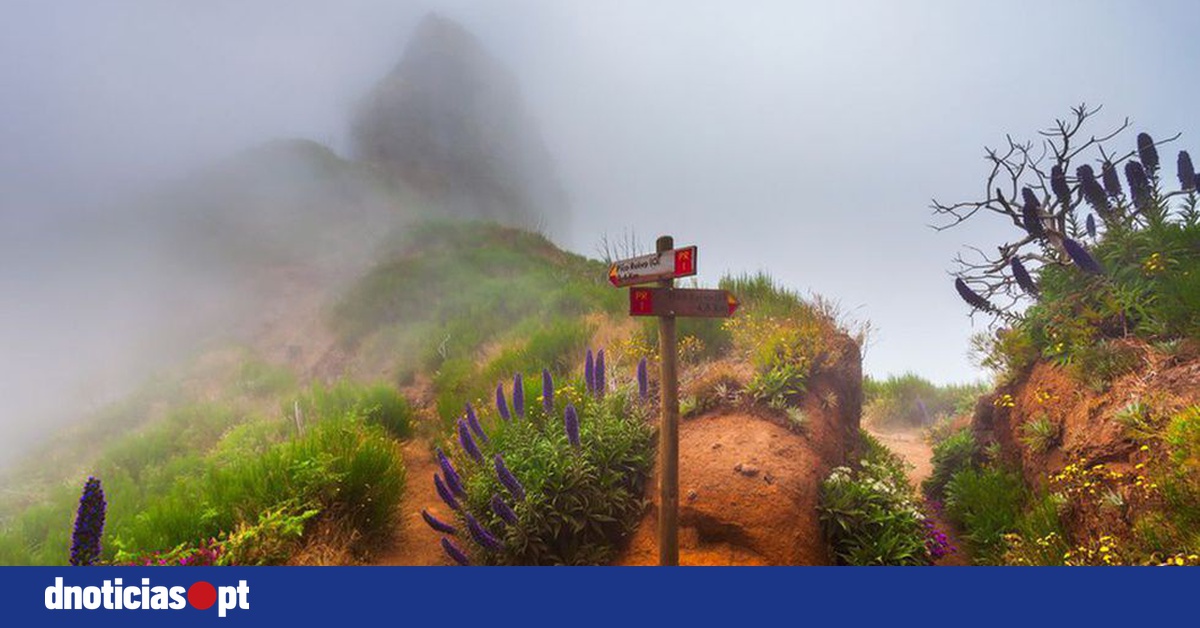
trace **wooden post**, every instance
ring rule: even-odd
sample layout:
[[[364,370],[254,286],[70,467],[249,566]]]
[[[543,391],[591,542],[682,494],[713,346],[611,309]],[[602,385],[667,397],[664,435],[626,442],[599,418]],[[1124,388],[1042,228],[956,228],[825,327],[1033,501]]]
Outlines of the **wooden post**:
[[[661,414],[659,444],[659,482],[660,502],[658,524],[659,566],[675,566],[679,564],[677,527],[679,490],[678,469],[679,417],[677,361],[676,319],[672,311],[668,316],[659,316],[659,349],[661,360],[660,382],[661,390]],[[664,236],[657,239],[656,249],[659,254],[674,249],[673,237]],[[659,285],[669,290],[673,287],[673,279],[661,280]]]

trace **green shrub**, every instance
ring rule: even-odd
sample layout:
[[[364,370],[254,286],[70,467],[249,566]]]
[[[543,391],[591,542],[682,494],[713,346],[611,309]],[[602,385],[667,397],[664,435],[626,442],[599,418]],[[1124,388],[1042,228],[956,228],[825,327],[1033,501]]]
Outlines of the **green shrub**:
[[[542,411],[538,388],[526,387],[526,416],[490,422],[489,443],[473,441],[482,451],[484,463],[477,463],[457,447],[454,460],[467,494],[462,507],[499,541],[501,547],[490,550],[470,538],[465,520],[459,515],[460,544],[477,564],[504,565],[598,565],[611,561],[619,544],[633,532],[644,510],[643,488],[653,461],[653,433],[640,416],[640,406],[629,398],[628,388],[599,400],[587,394],[578,380],[556,391],[555,406],[549,416]],[[577,410],[580,444],[577,449],[568,441],[562,416],[568,403]],[[494,457],[499,456],[524,490],[524,498],[519,498],[499,480]],[[512,508],[518,521],[507,525],[491,504],[496,495]]]
[[[915,496],[906,479],[903,461],[868,434],[863,431],[865,453],[855,468],[838,467],[821,483],[819,513],[823,534],[839,564],[850,565],[930,565],[931,559],[927,546],[925,518],[919,509]]]
[[[931,475],[922,482],[922,492],[931,499],[940,500],[944,499],[946,486],[954,475],[963,470],[975,468],[982,462],[982,452],[970,428],[962,428],[934,445],[933,450]]]
[[[970,546],[972,555],[976,562],[987,564],[998,564],[1003,562],[1003,555],[1006,549],[1005,536],[1015,530],[1026,498],[1024,486],[1020,478],[1014,473],[990,467],[979,469],[968,468],[955,473],[945,487],[945,512],[950,521],[959,527]]]

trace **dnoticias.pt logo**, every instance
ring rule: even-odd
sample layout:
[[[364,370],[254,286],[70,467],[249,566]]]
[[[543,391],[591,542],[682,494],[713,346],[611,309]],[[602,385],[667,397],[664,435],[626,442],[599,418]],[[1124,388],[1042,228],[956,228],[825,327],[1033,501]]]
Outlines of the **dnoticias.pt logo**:
[[[125,585],[122,578],[103,580],[100,586],[65,585],[63,577],[55,577],[55,584],[45,589],[45,607],[50,610],[182,610],[189,606],[199,610],[206,610],[217,604],[218,617],[225,617],[229,611],[237,609],[249,610],[249,588],[245,580],[240,580],[237,586],[216,586],[204,581],[197,581],[189,587],[152,585],[149,578],[142,578],[140,585]]]

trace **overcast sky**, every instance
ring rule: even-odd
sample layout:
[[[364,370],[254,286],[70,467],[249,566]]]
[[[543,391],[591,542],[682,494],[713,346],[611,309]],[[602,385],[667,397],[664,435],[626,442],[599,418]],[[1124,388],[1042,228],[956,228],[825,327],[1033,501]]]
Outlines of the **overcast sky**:
[[[962,200],[983,194],[983,146],[998,144],[1007,132],[1027,139],[1081,102],[1105,105],[1096,132],[1128,115],[1135,124],[1121,148],[1131,148],[1137,129],[1162,137],[1183,132],[1179,147],[1200,150],[1197,8],[1189,2],[681,2],[253,1],[0,0],[0,227],[12,231],[79,211],[271,138],[296,136],[322,141],[345,153],[349,113],[361,95],[398,61],[415,21],[432,9],[461,22],[517,75],[574,204],[574,225],[562,245],[593,256],[600,238],[632,232],[649,245],[659,233],[699,246],[701,279],[713,284],[722,273],[766,270],[789,287],[834,298],[877,329],[865,366],[874,376],[911,370],[943,382],[980,378],[966,356],[971,323],[950,282],[951,259],[965,243],[990,248],[1012,233],[1001,222],[933,233],[929,199]]]

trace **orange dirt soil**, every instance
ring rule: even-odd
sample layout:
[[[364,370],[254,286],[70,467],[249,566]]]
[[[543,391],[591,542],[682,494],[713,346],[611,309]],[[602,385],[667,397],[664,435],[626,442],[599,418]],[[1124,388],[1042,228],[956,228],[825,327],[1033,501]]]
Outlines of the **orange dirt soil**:
[[[406,469],[405,493],[401,505],[401,513],[392,547],[381,553],[373,563],[379,565],[402,565],[415,566],[448,565],[449,561],[440,544],[441,535],[430,528],[422,519],[421,510],[427,509],[444,520],[452,520],[446,513],[447,508],[437,496],[432,479],[439,467],[430,452],[429,445],[424,439],[415,438],[403,444]]]

